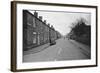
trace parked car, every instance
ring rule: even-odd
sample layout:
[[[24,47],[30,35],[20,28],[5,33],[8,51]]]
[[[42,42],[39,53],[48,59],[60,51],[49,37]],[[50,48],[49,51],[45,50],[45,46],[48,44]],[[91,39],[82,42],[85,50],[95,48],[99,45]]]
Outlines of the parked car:
[[[56,43],[55,39],[54,41],[50,41],[50,45],[55,45]]]

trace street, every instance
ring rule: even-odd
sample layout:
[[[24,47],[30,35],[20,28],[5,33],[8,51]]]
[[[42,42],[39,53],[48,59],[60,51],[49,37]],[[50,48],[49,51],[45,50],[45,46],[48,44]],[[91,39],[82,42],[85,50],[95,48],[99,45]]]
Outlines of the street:
[[[43,62],[48,61],[58,61],[73,60],[79,60],[86,59],[90,59],[91,53],[90,54],[91,50],[88,46],[87,46],[83,44],[77,42],[73,40],[68,39],[70,40],[66,39],[68,38],[61,38],[57,40],[56,39],[56,44],[48,47],[45,49],[39,52],[32,54],[34,53],[28,53],[30,54],[23,55],[23,62],[41,62],[45,61]]]

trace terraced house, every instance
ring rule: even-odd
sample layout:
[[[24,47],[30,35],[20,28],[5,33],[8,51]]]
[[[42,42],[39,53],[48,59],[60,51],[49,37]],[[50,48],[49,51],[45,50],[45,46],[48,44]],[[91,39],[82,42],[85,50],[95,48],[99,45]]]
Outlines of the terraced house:
[[[43,45],[47,43],[51,43],[55,41],[57,39],[61,37],[60,33],[54,29],[54,28],[51,24],[51,27],[49,23],[47,24],[46,20],[44,20],[43,21],[42,16],[38,16],[38,12],[35,11],[34,14],[33,14],[27,10],[23,10],[23,50],[26,50],[37,47],[41,45]]]

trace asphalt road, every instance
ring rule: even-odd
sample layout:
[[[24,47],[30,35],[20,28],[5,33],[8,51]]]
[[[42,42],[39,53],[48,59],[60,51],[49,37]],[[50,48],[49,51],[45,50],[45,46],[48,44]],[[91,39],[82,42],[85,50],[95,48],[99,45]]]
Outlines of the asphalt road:
[[[66,38],[62,38],[57,40],[56,39],[56,44],[48,47],[48,48],[45,49],[37,53],[31,54],[33,53],[28,54],[23,56],[23,61],[26,62],[35,62],[50,61],[58,61],[73,60],[77,60],[86,59],[90,59],[91,54],[90,53],[90,48],[87,46],[83,44],[77,42],[73,40],[69,40]]]

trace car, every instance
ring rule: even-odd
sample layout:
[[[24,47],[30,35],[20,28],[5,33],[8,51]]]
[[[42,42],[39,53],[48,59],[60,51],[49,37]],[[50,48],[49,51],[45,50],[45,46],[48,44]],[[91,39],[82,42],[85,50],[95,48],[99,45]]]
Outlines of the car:
[[[50,45],[55,45],[56,43],[55,39],[54,41],[52,41],[51,40]]]

